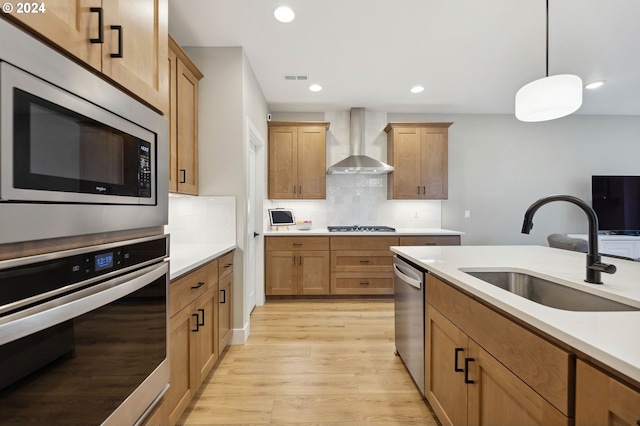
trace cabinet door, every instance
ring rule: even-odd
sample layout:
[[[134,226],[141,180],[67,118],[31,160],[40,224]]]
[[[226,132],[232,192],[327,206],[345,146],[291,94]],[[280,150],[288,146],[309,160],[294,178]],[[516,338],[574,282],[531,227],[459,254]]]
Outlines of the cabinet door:
[[[127,89],[160,111],[166,110],[168,79],[166,63],[168,55],[168,0],[105,0],[103,4],[104,12],[104,45],[102,51],[102,72]]]
[[[428,199],[446,199],[448,195],[448,129],[444,128],[423,128],[418,130],[421,132],[420,153],[420,169],[422,197]]]
[[[559,411],[472,340],[470,340],[470,355],[473,361],[469,363],[469,379],[473,381],[468,387],[468,420],[470,425],[476,425],[497,426],[501,425],[540,426],[569,425],[571,421]]]
[[[428,305],[426,314],[425,333],[425,394],[433,409],[443,425],[467,425],[467,385],[464,380],[465,358],[469,357],[468,336],[432,307]]]
[[[89,39],[97,39],[99,35],[99,12],[91,12],[91,8],[101,8],[101,0],[82,0],[78,1],[60,0],[48,0],[43,3],[46,9],[45,13],[15,13],[17,2],[11,2],[14,6],[14,13],[3,15],[19,21],[61,48],[97,70],[101,70],[101,59],[102,43],[91,43]]]
[[[329,251],[299,251],[297,254],[299,259],[298,268],[298,294],[315,295],[322,295],[329,294],[330,284],[330,258]]]
[[[232,333],[232,288],[233,278],[232,274],[226,274],[219,282],[219,331],[219,353],[222,353],[229,341]]]
[[[218,348],[218,296],[218,285],[216,284],[196,300],[196,313],[198,317],[196,344],[196,367],[197,382],[198,386],[201,384],[211,370],[218,358],[219,351]]]
[[[196,361],[196,331],[197,318],[193,316],[195,309],[195,301],[183,309],[170,319],[169,349],[170,371],[170,386],[165,397],[164,403],[169,416],[169,424],[176,424],[182,413],[188,405],[198,388],[196,373],[194,368]]]
[[[168,54],[169,91],[169,97],[167,107],[165,113],[169,120],[169,146],[170,150],[169,161],[169,192],[178,192],[178,161],[178,153],[177,114],[177,74],[178,70],[177,65],[178,59],[176,53],[169,49]]]
[[[194,195],[198,195],[198,78],[178,59],[177,64],[177,92],[176,96],[177,134],[177,192]]]
[[[271,127],[269,130],[269,170],[268,197],[271,199],[290,199],[297,198],[298,194],[298,151],[298,136],[297,127],[289,126],[291,127]]]
[[[265,269],[266,295],[297,295],[297,267],[299,260],[295,251],[265,251]]]
[[[576,370],[576,403],[575,426],[620,426],[624,425],[633,426],[640,424],[640,392],[625,385],[613,378],[578,359]]]
[[[420,144],[420,128],[398,128],[393,130],[393,165],[395,169],[392,173],[392,181],[393,199],[418,199],[422,198],[422,185],[420,171],[421,167]]]
[[[299,198],[306,199],[326,199],[326,128],[322,126],[302,126],[298,128],[298,139],[297,156],[298,164],[297,177],[298,189],[297,193]]]

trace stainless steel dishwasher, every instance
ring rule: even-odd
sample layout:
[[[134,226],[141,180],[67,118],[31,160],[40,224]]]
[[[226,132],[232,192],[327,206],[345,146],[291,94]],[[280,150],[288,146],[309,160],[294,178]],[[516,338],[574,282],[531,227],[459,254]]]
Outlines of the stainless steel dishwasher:
[[[424,366],[425,354],[424,331],[425,300],[424,293],[425,271],[409,261],[396,255],[394,259],[394,284],[395,306],[395,335],[396,353],[400,356],[413,379],[424,397]]]

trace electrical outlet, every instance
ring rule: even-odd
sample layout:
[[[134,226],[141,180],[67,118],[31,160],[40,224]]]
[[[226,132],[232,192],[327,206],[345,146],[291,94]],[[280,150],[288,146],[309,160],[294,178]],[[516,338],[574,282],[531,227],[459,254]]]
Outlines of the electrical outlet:
[[[469,219],[471,218],[471,214],[470,210],[465,210],[464,213],[464,217],[465,219]]]

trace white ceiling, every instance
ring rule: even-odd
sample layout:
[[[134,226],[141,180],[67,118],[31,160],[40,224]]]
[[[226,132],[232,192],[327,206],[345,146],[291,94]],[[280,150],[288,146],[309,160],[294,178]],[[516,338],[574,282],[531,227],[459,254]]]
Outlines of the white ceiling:
[[[242,46],[272,111],[341,111],[359,107],[391,112],[462,113],[514,114],[514,95],[522,85],[545,76],[545,0],[190,0],[169,0],[169,31],[182,46]],[[584,91],[584,101],[577,114],[640,115],[640,0],[550,0],[549,74],[575,73],[587,82],[604,78],[608,83],[597,91]],[[279,23],[273,17],[274,8],[283,4],[293,7],[297,18],[290,24]],[[310,82],[284,81],[284,74],[309,74]],[[314,93],[307,90],[310,83],[322,84],[324,91]],[[408,89],[419,84],[427,89],[420,94],[411,94]]]

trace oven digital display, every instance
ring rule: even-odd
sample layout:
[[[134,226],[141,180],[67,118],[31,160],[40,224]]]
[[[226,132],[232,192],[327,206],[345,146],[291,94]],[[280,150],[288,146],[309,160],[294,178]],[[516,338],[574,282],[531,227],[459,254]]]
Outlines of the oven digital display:
[[[96,272],[113,267],[114,265],[114,252],[108,252],[106,253],[99,254],[95,256],[95,270]]]

